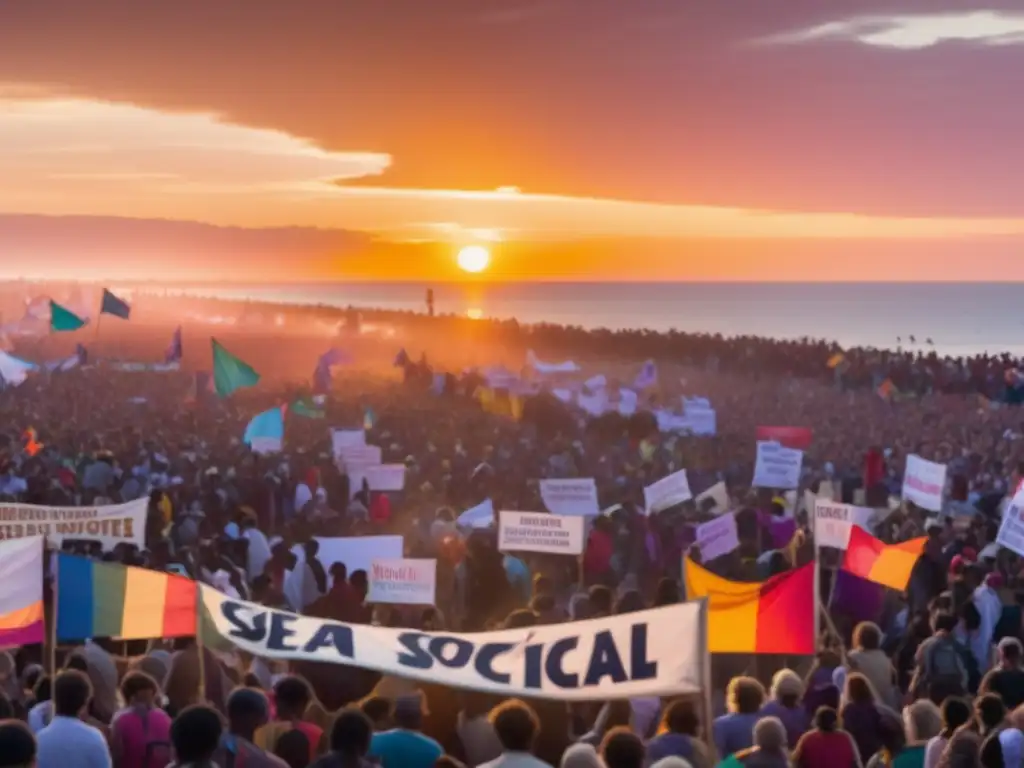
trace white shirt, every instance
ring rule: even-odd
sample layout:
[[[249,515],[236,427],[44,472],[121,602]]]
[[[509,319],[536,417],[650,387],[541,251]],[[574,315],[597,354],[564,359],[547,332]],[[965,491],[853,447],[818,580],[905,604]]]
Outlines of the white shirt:
[[[502,756],[494,760],[479,766],[479,768],[554,768],[549,764],[544,762],[535,757],[531,754],[522,752],[504,752]]]

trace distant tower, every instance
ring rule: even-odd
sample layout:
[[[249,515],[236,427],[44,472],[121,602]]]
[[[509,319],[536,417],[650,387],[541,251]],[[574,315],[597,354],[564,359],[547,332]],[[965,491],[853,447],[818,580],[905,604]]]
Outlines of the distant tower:
[[[426,292],[426,301],[428,316],[433,317],[434,315],[434,293],[432,288],[428,288]]]

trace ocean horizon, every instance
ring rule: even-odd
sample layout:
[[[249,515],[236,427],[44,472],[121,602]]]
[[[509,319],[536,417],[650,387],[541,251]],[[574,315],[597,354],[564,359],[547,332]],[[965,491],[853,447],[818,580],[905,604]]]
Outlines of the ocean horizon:
[[[911,350],[931,350],[950,355],[1007,352],[1024,357],[1024,307],[1020,303],[1024,283],[608,283],[584,282],[496,283],[435,283],[338,282],[226,286],[222,285],[188,286],[175,290],[187,295],[234,300],[425,312],[427,287],[433,289],[435,313],[470,317],[597,328],[718,333],[726,336],[753,335],[785,339],[815,338],[835,341],[842,345]]]

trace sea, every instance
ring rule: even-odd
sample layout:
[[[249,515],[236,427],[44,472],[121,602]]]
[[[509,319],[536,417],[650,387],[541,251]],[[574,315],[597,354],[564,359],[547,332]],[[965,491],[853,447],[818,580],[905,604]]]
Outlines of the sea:
[[[192,295],[264,302],[425,311],[427,289],[433,289],[435,312],[475,318],[516,319],[522,323],[553,323],[587,328],[671,330],[722,334],[726,336],[754,335],[789,339],[812,338],[836,341],[845,347],[861,346],[884,349],[929,350],[950,356],[1007,352],[1024,357],[1024,283],[612,283],[580,282],[540,283],[337,283],[190,287],[181,291]]]

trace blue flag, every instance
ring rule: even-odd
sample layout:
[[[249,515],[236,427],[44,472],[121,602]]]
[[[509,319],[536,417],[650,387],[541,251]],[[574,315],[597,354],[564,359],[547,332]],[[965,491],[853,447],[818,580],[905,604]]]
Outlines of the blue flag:
[[[258,414],[249,421],[244,433],[243,440],[254,452],[265,453],[280,451],[283,443],[284,431],[284,407],[277,407]]]
[[[108,290],[104,288],[102,299],[100,314],[109,314],[127,320],[129,319],[131,309],[128,303]]]

